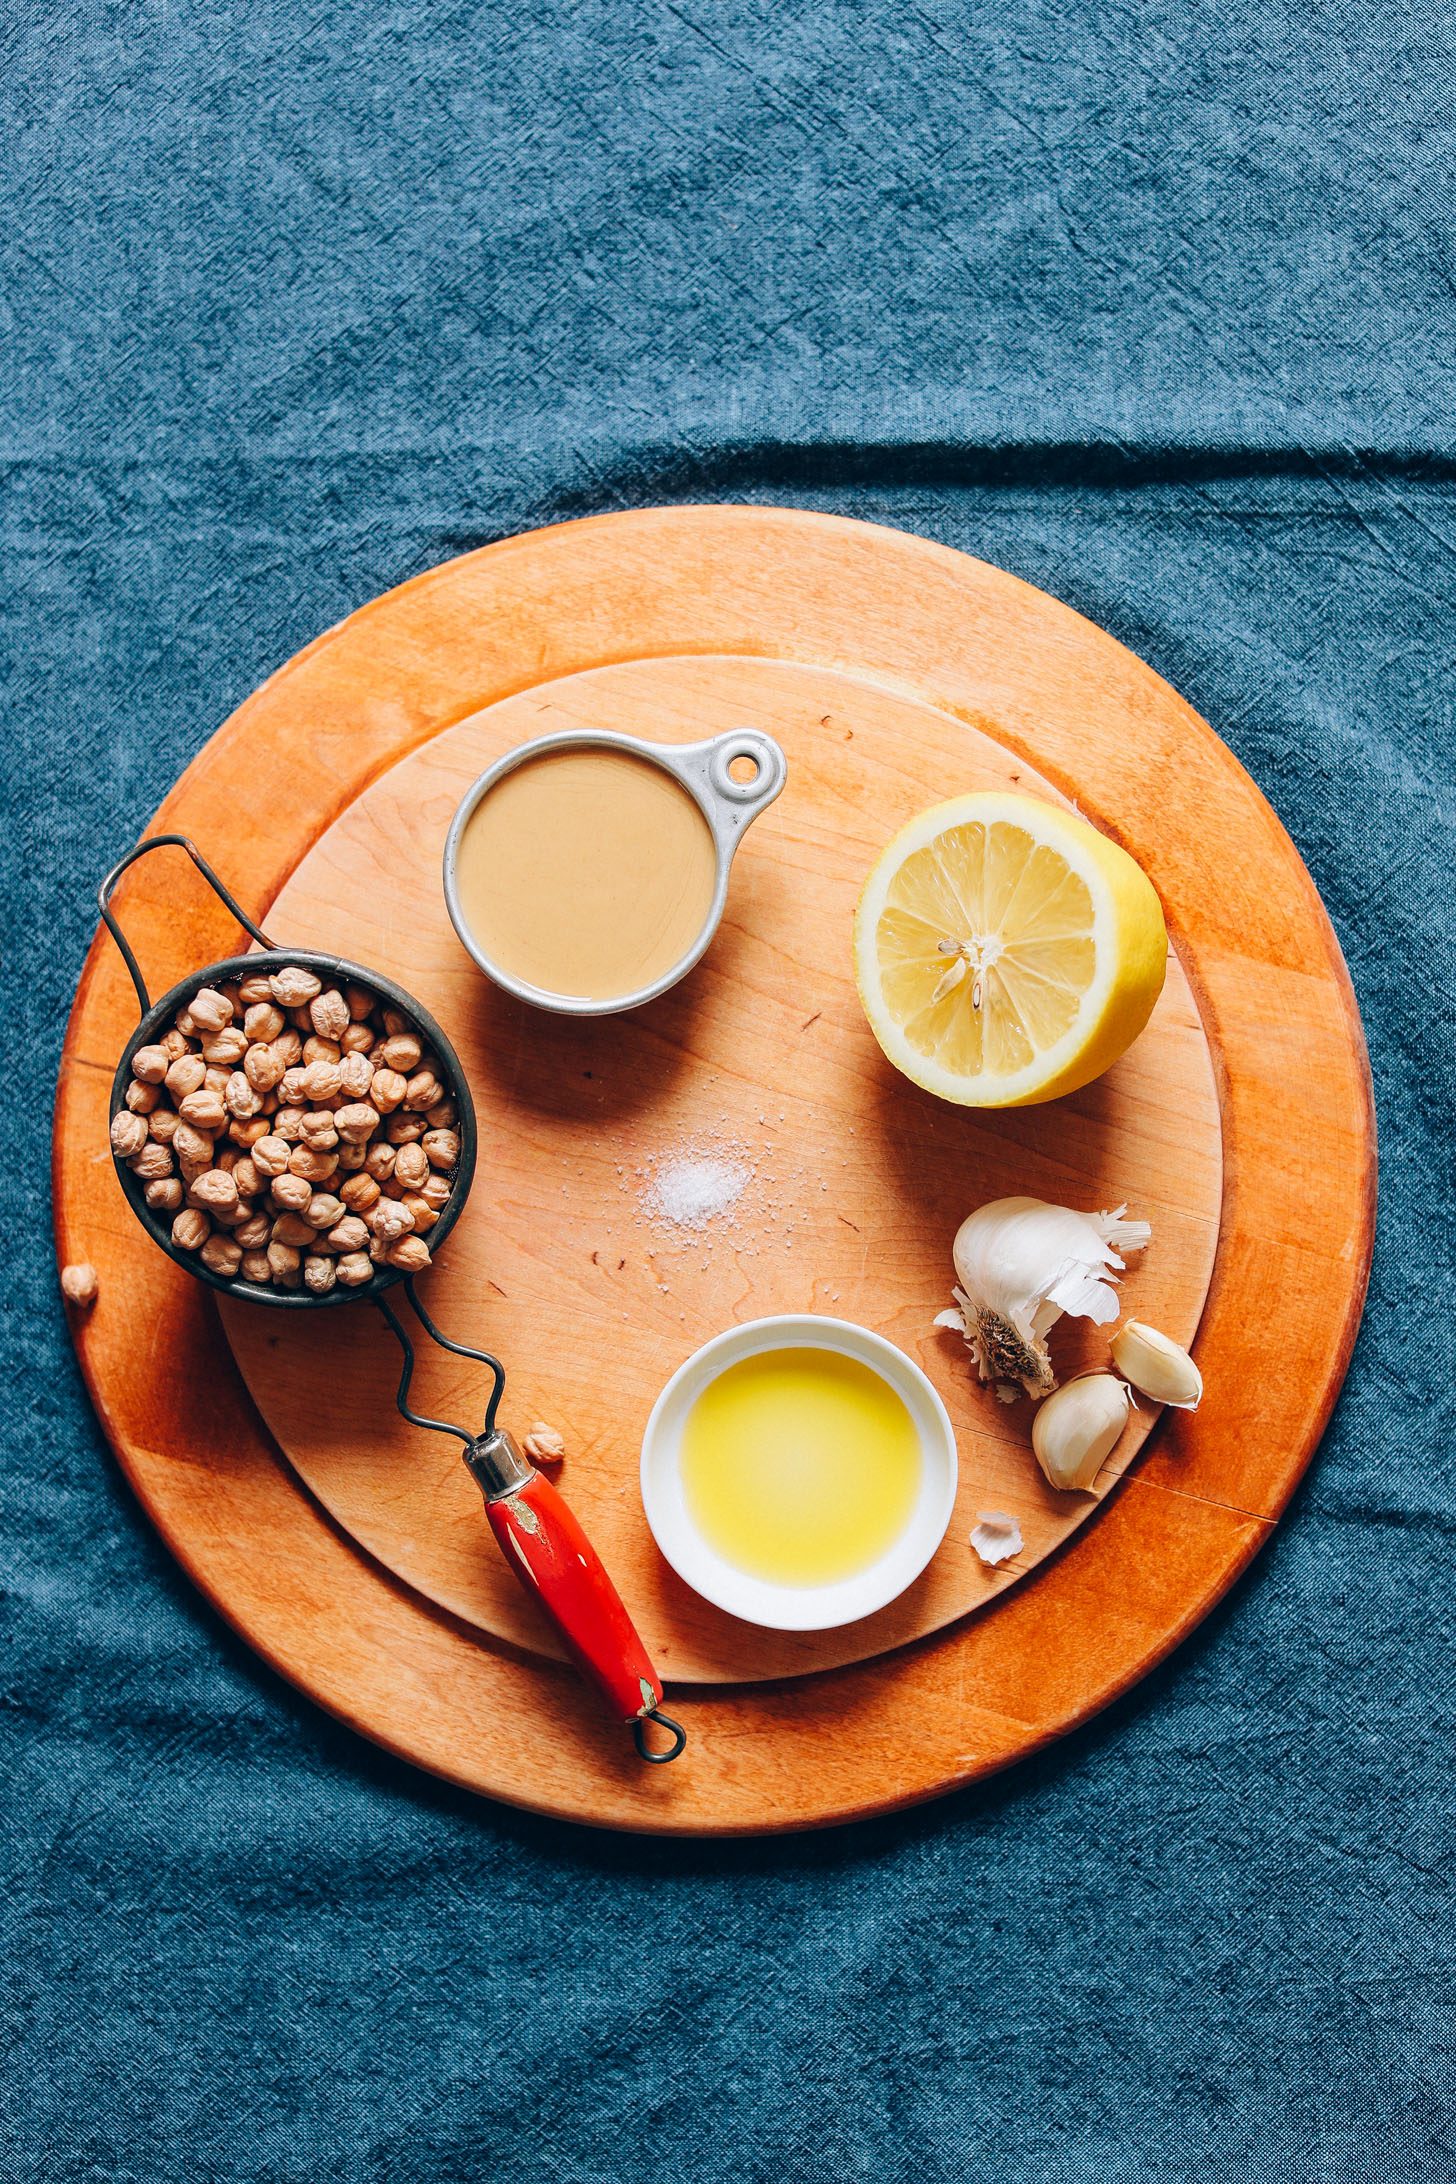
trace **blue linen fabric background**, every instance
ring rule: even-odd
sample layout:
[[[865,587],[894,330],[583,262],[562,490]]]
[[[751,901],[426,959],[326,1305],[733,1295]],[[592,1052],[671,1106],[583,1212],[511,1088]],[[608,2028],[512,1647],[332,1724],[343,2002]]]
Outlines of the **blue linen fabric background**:
[[[1456,536],[1450,420],[1456,341],[1452,16],[1443,7],[1081,0],[635,0],[249,0],[17,0],[0,31],[6,870],[5,1324],[12,1392],[5,1455],[4,2179],[308,2184],[716,2184],[1382,2180],[1456,2177],[1451,1381],[1453,996],[1449,817]],[[75,1372],[46,1229],[47,1092],[94,913],[90,891],[222,717],[295,649],[371,595],[448,556],[530,526],[603,509],[708,498],[793,502],[907,527],[1004,565],[1081,609],[1149,660],[1214,723],[1273,799],[1329,903],[1365,1012],[1382,1127],[1382,1210],[1374,1289],[1346,1394],[1302,1494],[1248,1579],[1169,1665],[1087,1730],[1010,1776],[890,1822],[749,1845],[645,1843],[542,1822],[452,1793],[356,1740],[271,1676],[188,1589],[123,1487]]]

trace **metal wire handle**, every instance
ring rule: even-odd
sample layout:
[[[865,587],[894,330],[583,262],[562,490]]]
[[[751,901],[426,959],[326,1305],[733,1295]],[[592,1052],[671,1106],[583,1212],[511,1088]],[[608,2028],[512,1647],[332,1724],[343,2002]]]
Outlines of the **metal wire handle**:
[[[110,898],[121,876],[132,863],[155,848],[175,845],[184,849],[224,904],[247,932],[267,950],[275,951],[276,945],[244,911],[189,838],[180,834],[166,834],[145,839],[119,861],[102,882],[98,891],[98,904],[102,918],[124,959],[138,995],[144,1017],[151,1009],[151,999],[136,957],[110,907]]]
[[[483,1426],[478,1434],[450,1422],[433,1419],[410,1408],[408,1397],[415,1364],[415,1348],[401,1320],[382,1295],[373,1301],[392,1328],[404,1352],[404,1362],[395,1401],[402,1416],[411,1424],[458,1437],[467,1448],[492,1435],[505,1381],[503,1364],[490,1353],[453,1341],[436,1326],[415,1292],[413,1277],[407,1276],[402,1284],[413,1309],[428,1334],[441,1348],[485,1364],[493,1375]]]

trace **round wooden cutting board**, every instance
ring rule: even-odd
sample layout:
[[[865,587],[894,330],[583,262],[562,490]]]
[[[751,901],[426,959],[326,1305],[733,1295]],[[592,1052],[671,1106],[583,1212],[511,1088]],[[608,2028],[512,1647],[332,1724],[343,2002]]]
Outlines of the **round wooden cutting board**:
[[[740,1682],[804,1673],[874,1656],[945,1625],[1020,1581],[1083,1524],[1138,1454],[1157,1410],[1139,1409],[1093,1495],[1051,1491],[1030,1452],[1031,1404],[1006,1407],[978,1383],[963,1341],[932,1324],[950,1298],[954,1229],[977,1204],[1016,1192],[1149,1218],[1154,1242],[1129,1262],[1124,1308],[1192,1345],[1214,1261],[1222,1180],[1217,1089],[1198,1013],[1176,956],[1153,1023],[1114,1070],[1071,1100],[994,1115],[952,1109],[903,1079],[883,1058],[861,1014],[848,960],[853,903],[873,857],[905,818],[953,790],[1001,786],[1057,796],[1024,762],[944,711],[827,669],[721,656],[687,656],[601,667],[506,699],[439,735],[377,779],[320,838],[267,913],[273,938],[327,947],[345,930],[357,959],[399,979],[451,1033],[475,1095],[482,1132],[480,1177],[424,1294],[449,1330],[507,1361],[506,1423],[556,1422],[573,1447],[559,1480],[615,1579],[660,1671],[677,1682]],[[647,1531],[636,1480],[644,1424],[667,1373],[724,1324],[800,1310],[846,1317],[886,1334],[921,1363],[949,1405],[960,1452],[960,1496],[945,1542],[924,1576],[890,1607],[845,1629],[815,1633],[762,1632],[706,1604],[676,1578]],[[439,880],[445,835],[457,803],[486,764],[536,734],[587,725],[680,742],[748,723],[776,735],[789,758],[788,786],[739,849],[725,925],[702,967],[656,1005],[608,1020],[555,1017],[517,1003],[481,977],[450,925]],[[357,1542],[426,1597],[528,1652],[565,1658],[483,1530],[480,1497],[453,1444],[405,1425],[392,1405],[400,1360],[371,1313],[284,1315],[223,1299],[223,1324],[259,1411],[304,1481]],[[684,1229],[659,1210],[663,1172],[711,1158],[749,1178],[727,1216]],[[436,1416],[478,1418],[481,1370],[437,1353],[420,1360],[419,1398]],[[1026,1546],[1009,1564],[987,1569],[968,1545],[979,1511],[1015,1514]],[[1107,1360],[1107,1331],[1067,1320],[1052,1337],[1060,1372]]]
[[[572,1443],[563,1478],[658,1652],[691,1745],[674,1767],[645,1770],[506,1590],[464,1475],[399,1427],[388,1404],[393,1367],[376,1315],[226,1308],[239,1374],[210,1294],[153,1248],[124,1205],[104,1144],[109,1073],[135,1015],[129,981],[104,933],[89,957],[69,1030],[57,1108],[54,1199],[61,1256],[95,1263],[102,1295],[76,1339],[97,1409],[133,1485],[175,1553],[234,1626],[299,1687],[382,1744],[455,1781],[545,1812],[623,1828],[714,1834],[806,1827],[908,1804],[1013,1761],[1125,1691],[1209,1610],[1267,1535],[1315,1447],[1349,1357],[1369,1267],[1375,1171],[1368,1074],[1349,982],[1314,887],[1273,814],[1214,733],[1137,659],[1068,610],[1003,573],[912,536],[793,511],[704,507],[600,518],[518,538],[448,564],[371,604],[291,662],[239,710],[182,778],[154,827],[190,832],[255,916],[392,972],[458,1034],[484,1125],[475,1193],[427,1291],[448,1330],[506,1351],[511,1422],[550,1417]],[[927,1578],[874,1628],[790,1642],[754,1638],[668,1583],[642,1532],[632,1476],[645,1396],[711,1328],[767,1310],[808,1307],[878,1323],[923,1363],[954,1408],[965,1479],[951,1535]],[[1108,1079],[1056,1107],[991,1118],[938,1107],[881,1064],[834,949],[858,875],[904,815],[952,788],[1004,780],[1069,799],[1137,855],[1159,889],[1178,953],[1155,1023]],[[583,714],[680,741],[752,718],[785,741],[791,788],[746,840],[715,946],[687,984],[631,1019],[568,1023],[519,1010],[479,979],[441,919],[438,850],[458,791],[499,748]],[[981,1197],[1016,1188],[1148,1214],[1154,1244],[1126,1280],[1126,1306],[1196,1342],[1209,1393],[1199,1414],[1164,1418],[1103,1507],[1040,1487],[1019,1415],[985,1403],[955,1338],[931,1334],[955,1224]],[[238,933],[180,856],[129,874],[116,900],[156,990],[236,948]],[[707,1141],[740,1148],[753,1176],[730,1233],[683,1239],[651,1214],[653,1163]],[[964,1547],[977,1506],[1015,1508],[1029,1542],[1024,1560],[992,1581]],[[1264,1382],[1256,1330],[1277,1314],[1284,1334],[1278,1383]],[[432,1395],[477,1409],[470,1376],[432,1362]]]

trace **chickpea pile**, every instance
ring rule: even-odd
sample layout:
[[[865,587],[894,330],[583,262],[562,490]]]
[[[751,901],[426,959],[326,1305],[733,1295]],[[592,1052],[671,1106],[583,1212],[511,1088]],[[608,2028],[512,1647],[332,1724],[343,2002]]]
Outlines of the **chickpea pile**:
[[[146,1205],[160,1219],[171,1218],[171,1242],[225,1278],[323,1294],[338,1284],[359,1288],[383,1265],[414,1274],[431,1264],[426,1237],[448,1204],[460,1151],[457,1110],[440,1080],[440,1065],[409,1021],[362,987],[325,990],[315,973],[292,966],[196,992],[161,1039],[136,1051],[124,1101],[109,1127],[112,1151],[143,1182]]]

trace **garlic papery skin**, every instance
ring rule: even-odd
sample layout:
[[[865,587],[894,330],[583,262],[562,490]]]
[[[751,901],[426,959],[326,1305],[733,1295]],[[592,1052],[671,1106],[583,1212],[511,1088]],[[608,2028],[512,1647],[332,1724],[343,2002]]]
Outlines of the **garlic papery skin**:
[[[1093,1373],[1076,1377],[1047,1398],[1036,1412],[1033,1424],[1033,1448],[1049,1484],[1058,1490],[1088,1489],[1125,1428],[1131,1404],[1127,1386],[1108,1373]]]
[[[1204,1392],[1201,1374],[1189,1353],[1155,1328],[1131,1319],[1120,1328],[1110,1344],[1112,1359],[1120,1374],[1150,1400],[1173,1407],[1196,1410]]]
[[[1115,1273],[1125,1267],[1120,1251],[1143,1249],[1152,1234],[1148,1222],[1125,1219],[1126,1207],[1091,1215],[1029,1197],[1008,1197],[983,1205],[962,1224],[953,1246],[959,1314],[940,1314],[937,1325],[958,1324],[975,1358],[983,1381],[1020,1385],[1033,1397],[1045,1396],[1058,1386],[1043,1337],[1065,1313],[1103,1324],[1118,1317]]]

